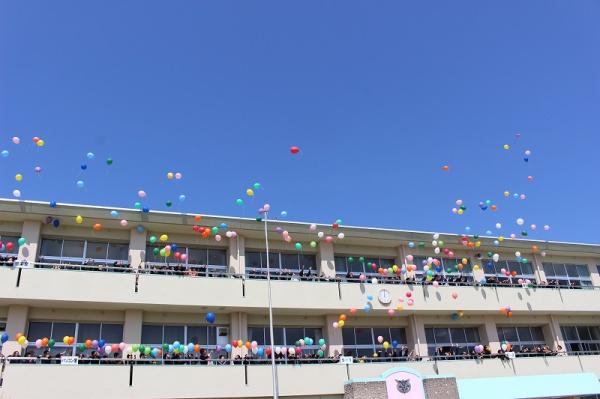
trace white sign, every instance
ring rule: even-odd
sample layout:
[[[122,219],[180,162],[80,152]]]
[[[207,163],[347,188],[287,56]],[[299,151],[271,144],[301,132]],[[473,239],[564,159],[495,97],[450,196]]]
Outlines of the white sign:
[[[61,365],[77,365],[78,363],[78,359],[80,359],[76,356],[61,356]]]
[[[505,352],[506,357],[509,359],[514,359],[516,357],[515,352]]]
[[[353,357],[351,356],[340,356],[339,359],[339,363],[342,364],[352,364],[353,362]]]

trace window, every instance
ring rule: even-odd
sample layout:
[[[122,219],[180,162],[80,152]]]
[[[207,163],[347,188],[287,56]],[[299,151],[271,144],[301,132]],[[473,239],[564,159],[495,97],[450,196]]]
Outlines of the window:
[[[552,263],[543,263],[544,270],[549,284],[552,285],[557,285],[566,287],[583,288],[592,286],[590,272],[586,264],[574,264]]]
[[[466,352],[472,352],[474,348],[480,341],[478,329],[475,327],[457,328],[437,327],[432,328],[426,328],[426,334],[429,356],[433,356],[437,355],[448,356],[460,355]]]
[[[142,329],[142,333],[141,344],[159,347],[164,343],[172,344],[175,340],[183,344],[190,343],[199,344],[207,349],[212,349],[216,348],[217,342],[216,326],[175,325],[149,324],[143,324]]]
[[[533,266],[530,262],[504,261],[495,262],[491,259],[482,259],[483,270],[486,277],[495,276],[500,281],[516,279],[516,280],[521,279],[535,281],[535,276]],[[509,278],[504,272],[503,274],[502,269],[511,274]]]
[[[384,340],[388,342],[393,346],[392,342],[396,341],[399,346],[405,346],[407,342],[404,328],[374,327],[376,328],[366,327],[362,328],[360,327],[352,328],[344,327],[342,331],[344,354],[357,357],[373,357],[373,354],[383,350],[382,344],[378,342],[377,337],[382,336]]]
[[[561,330],[566,346],[565,350],[569,352],[588,352],[593,351],[595,352],[600,351],[600,326],[561,326]]]
[[[129,249],[128,244],[79,240],[70,240],[42,238],[39,261],[51,263],[83,263],[88,259],[92,259],[95,263],[111,264],[117,261],[127,261]]]
[[[504,326],[502,327],[498,326],[497,331],[500,341],[506,341],[513,345],[513,351],[520,352],[525,348],[532,350],[536,347],[546,345],[541,327],[515,326]]]
[[[54,355],[75,347],[63,343],[63,336],[74,336],[76,343],[83,343],[86,339],[95,340],[103,339],[108,343],[120,343],[123,338],[123,325],[115,323],[88,323],[66,322],[46,322],[30,321],[27,334],[27,338],[30,343],[27,350],[39,355],[47,349]],[[44,348],[36,349],[34,344],[36,339],[51,338],[55,341],[55,345],[53,349]]]
[[[312,254],[292,253],[269,252],[269,266],[270,268],[290,270],[291,271],[310,270],[316,271],[316,256]],[[246,269],[250,271],[259,271],[259,270],[267,267],[267,259],[266,252],[246,251],[245,255],[246,263]]]
[[[349,272],[356,276],[363,273],[367,275],[377,275],[379,274],[377,270],[381,267],[386,269],[391,267],[395,264],[395,260],[392,258],[374,257],[352,256],[335,256],[334,258],[337,275],[345,275]],[[373,270],[373,265],[375,265],[376,270]]]
[[[176,251],[172,252],[171,257],[167,258],[161,256],[157,253],[155,256],[155,249],[159,249],[161,247],[147,245],[146,250],[146,262],[164,264],[165,262],[170,263],[180,264],[188,266],[210,266],[219,268],[223,268],[228,265],[227,256],[227,252],[225,249],[215,248],[194,248],[177,246]],[[174,256],[175,252],[186,255],[186,261],[177,260]]]
[[[321,328],[315,327],[274,327],[274,345],[279,346],[295,346],[300,339],[311,338],[315,343],[311,346],[304,346],[304,349],[315,350],[319,348],[318,341],[323,337]],[[268,326],[252,326],[248,328],[248,337],[249,341],[256,341],[259,346],[264,345],[270,345],[270,331]]]
[[[0,235],[0,256],[4,254],[17,254],[18,252],[19,244],[18,246],[18,241],[19,237],[13,236],[4,236]],[[7,244],[8,244],[11,243],[13,248],[9,251],[7,248]]]

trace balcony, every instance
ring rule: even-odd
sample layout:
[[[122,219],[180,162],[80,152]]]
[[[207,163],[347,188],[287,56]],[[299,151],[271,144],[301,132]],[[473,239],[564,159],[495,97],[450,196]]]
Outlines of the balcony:
[[[128,306],[144,309],[158,306],[168,308],[196,308],[200,306],[233,310],[238,309],[264,309],[267,303],[267,281],[237,277],[196,277],[124,272],[59,270],[46,268],[12,268],[0,267],[0,287],[3,302],[12,303],[35,304],[41,302],[65,303],[83,305],[92,303],[104,308]],[[420,285],[374,284],[272,280],[273,307],[279,310],[295,310],[316,314],[345,312],[350,308],[362,309],[368,301],[376,312],[402,305],[405,311],[424,313],[454,312],[459,309],[476,313],[493,313],[505,306],[511,306],[513,312],[540,314],[576,312],[580,314],[600,313],[597,289],[577,289],[471,286],[441,286],[437,287]],[[385,306],[377,300],[381,289],[388,289],[392,302]],[[415,302],[409,306],[408,296]]]
[[[0,389],[0,395],[4,397],[34,398],[45,397],[83,397],[90,398],[123,397],[136,398],[148,397],[161,398],[267,397],[271,395],[271,365],[223,365],[219,366],[193,365],[79,365],[70,366],[26,364],[7,364],[3,374],[3,383]],[[510,361],[502,361],[498,359],[403,362],[366,363],[346,365],[334,364],[278,365],[280,396],[293,396],[330,395],[341,399],[345,380],[376,377],[394,367],[410,368],[426,376],[452,375],[459,379],[565,374],[587,372],[600,376],[600,355],[580,356],[516,358]]]

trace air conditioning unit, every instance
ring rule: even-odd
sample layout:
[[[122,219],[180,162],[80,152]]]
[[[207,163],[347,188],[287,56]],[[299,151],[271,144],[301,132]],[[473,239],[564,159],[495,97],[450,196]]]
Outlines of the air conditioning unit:
[[[229,328],[227,327],[217,327],[216,329],[217,341],[217,345],[223,347],[229,343]]]

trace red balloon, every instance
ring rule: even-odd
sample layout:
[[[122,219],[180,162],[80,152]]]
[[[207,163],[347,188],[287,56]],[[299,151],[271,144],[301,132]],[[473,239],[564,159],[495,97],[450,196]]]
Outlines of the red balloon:
[[[300,148],[296,146],[292,146],[290,149],[290,152],[293,154],[298,154],[300,152]]]
[[[15,245],[11,242],[7,242],[9,243],[6,243],[6,250],[10,252],[11,251],[13,250],[14,246]]]

